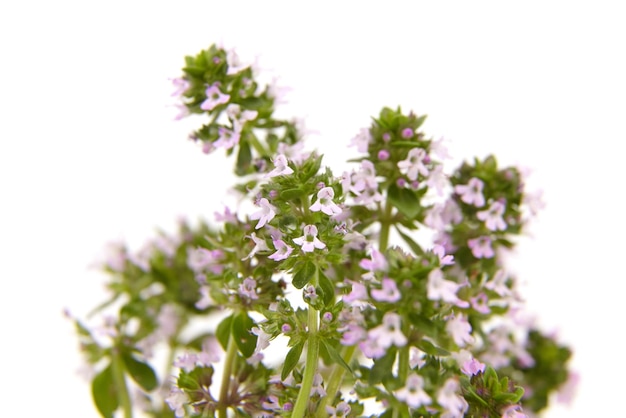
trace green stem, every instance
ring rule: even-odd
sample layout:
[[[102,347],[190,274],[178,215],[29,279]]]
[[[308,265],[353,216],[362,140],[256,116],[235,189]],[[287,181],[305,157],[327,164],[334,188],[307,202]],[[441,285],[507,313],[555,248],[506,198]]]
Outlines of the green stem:
[[[390,229],[392,224],[391,219],[391,215],[393,206],[387,202],[385,205],[384,212],[380,220],[379,246],[379,251],[383,252],[386,250],[389,244],[389,237]]]
[[[318,407],[318,418],[324,418],[328,416],[325,408],[329,401],[333,401],[343,381],[346,369],[342,366],[338,364],[334,364],[326,389],[327,395],[323,398],[322,398]],[[356,345],[344,347],[344,354],[343,358],[346,363],[349,364],[356,349]]]
[[[132,418],[133,414],[132,409],[132,404],[128,390],[125,377],[124,370],[123,360],[118,349],[114,348],[112,355],[112,371],[119,402],[122,408],[124,418]]]
[[[220,389],[218,405],[218,416],[221,418],[227,418],[227,412],[229,393],[233,364],[236,358],[237,348],[236,344],[232,335],[230,335],[227,347],[226,357],[224,363],[224,367]]]
[[[405,346],[399,350],[398,369],[398,376],[400,380],[405,382],[408,375],[409,367],[409,356],[410,352],[409,350],[409,346]]]
[[[305,417],[305,412],[307,407],[314,378],[318,368],[319,352],[319,338],[317,334],[318,328],[318,320],[319,312],[309,305],[308,312],[308,330],[309,332],[307,344],[307,351],[305,367],[300,390],[293,409],[291,417]]]
[[[257,137],[254,134],[250,133],[246,138],[253,147],[259,154],[262,158],[268,155],[268,151],[265,148],[259,141]]]

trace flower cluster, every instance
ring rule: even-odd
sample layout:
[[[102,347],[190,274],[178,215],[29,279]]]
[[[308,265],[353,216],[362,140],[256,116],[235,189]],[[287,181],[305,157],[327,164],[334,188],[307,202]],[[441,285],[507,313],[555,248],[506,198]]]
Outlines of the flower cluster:
[[[93,371],[93,398],[98,411],[107,418],[120,408],[127,418],[138,408],[152,416],[331,417],[381,416],[496,417],[531,416],[547,407],[550,395],[576,378],[566,367],[571,351],[540,331],[532,321],[522,321],[522,302],[516,291],[516,280],[505,268],[502,255],[513,247],[526,222],[527,194],[521,172],[513,167],[500,168],[492,155],[447,172],[444,161],[448,156],[442,140],[428,139],[420,129],[426,117],[384,107],[370,127],[361,129],[349,144],[357,148],[352,170],[337,175],[322,165],[323,157],[315,151],[305,152],[298,123],[274,118],[275,87],[259,87],[253,67],[242,65],[233,52],[213,46],[194,57],[187,57],[182,77],[173,80],[183,114],[201,114],[209,121],[190,135],[208,153],[221,149],[235,160],[234,173],[243,180],[233,188],[249,201],[251,210],[226,208],[211,222],[193,226],[183,221],[174,237],[162,233],[136,254],[118,246],[105,264],[112,296],[98,311],[110,310],[104,328],[91,328],[75,318],[82,348]],[[154,354],[158,349],[168,353],[164,374],[155,372]],[[418,230],[429,232],[433,239],[424,243],[415,237]]]

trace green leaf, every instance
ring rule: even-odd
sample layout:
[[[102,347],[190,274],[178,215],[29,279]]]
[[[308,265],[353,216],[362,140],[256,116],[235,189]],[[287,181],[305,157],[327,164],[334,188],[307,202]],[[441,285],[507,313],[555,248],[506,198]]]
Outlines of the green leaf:
[[[427,354],[435,356],[449,356],[451,353],[441,348],[436,346],[428,340],[423,339],[415,344],[421,350]]]
[[[418,144],[416,142],[412,141],[393,141],[389,143],[393,147],[405,147],[414,148],[418,147]]]
[[[181,369],[179,376],[177,380],[177,386],[181,389],[192,391],[196,391],[201,388],[196,378],[192,374],[188,373]]]
[[[122,357],[127,371],[134,381],[143,389],[148,392],[154,390],[158,385],[158,380],[155,372],[149,365],[136,359],[132,355],[125,353]]]
[[[203,68],[197,67],[189,66],[182,69],[182,70],[189,75],[196,77],[203,77],[205,71]]]
[[[237,175],[242,176],[248,173],[251,163],[252,159],[252,155],[251,151],[250,146],[247,141],[240,141],[238,154],[237,157],[236,169],[235,171]]]
[[[228,346],[229,339],[231,334],[233,315],[230,315],[222,320],[217,327],[216,332],[216,337],[222,346],[223,350],[227,350]]]
[[[319,171],[321,164],[323,156],[321,155],[317,156],[313,155],[303,163],[300,169],[299,177],[302,182],[305,182]]]
[[[414,254],[419,256],[424,254],[424,252],[420,246],[407,234],[403,232],[396,226],[397,231],[401,237],[411,249],[414,253]]]
[[[385,377],[389,376],[392,372],[392,368],[396,358],[397,349],[393,345],[384,356],[378,359],[374,360],[374,365],[372,366],[368,381],[369,385],[374,385],[382,382]]]
[[[423,115],[418,117],[417,118],[415,124],[415,128],[413,129],[417,130],[423,124],[427,117],[427,115]]]
[[[119,401],[113,377],[112,367],[110,364],[95,377],[92,383],[92,395],[95,405],[102,416],[106,418],[113,418],[115,410],[119,407]]]
[[[300,198],[305,195],[305,193],[302,189],[296,188],[291,188],[293,189],[289,189],[283,190],[280,194],[280,198],[284,200],[295,200]]]
[[[388,192],[388,197],[390,202],[403,214],[409,219],[413,219],[420,212],[419,200],[414,191],[404,188],[400,188],[394,183],[390,185]]]
[[[283,367],[281,374],[281,380],[285,380],[289,374],[295,367],[298,363],[302,353],[304,345],[304,340],[292,347],[286,355]]]
[[[318,275],[319,287],[321,291],[322,300],[324,301],[324,305],[327,306],[331,305],[334,301],[334,297],[335,289],[333,284],[327,276],[320,270]]]
[[[302,289],[311,279],[317,271],[317,267],[312,261],[308,260],[294,273],[292,284],[298,289]]]
[[[257,339],[256,335],[252,334],[251,330],[255,323],[244,311],[235,316],[232,322],[232,333],[238,348],[242,355],[247,358],[253,354],[256,347]]]
[[[321,338],[320,340],[324,346],[332,360],[334,361],[345,369],[351,374],[353,374],[352,370],[340,354],[335,347],[328,343],[327,339]]]

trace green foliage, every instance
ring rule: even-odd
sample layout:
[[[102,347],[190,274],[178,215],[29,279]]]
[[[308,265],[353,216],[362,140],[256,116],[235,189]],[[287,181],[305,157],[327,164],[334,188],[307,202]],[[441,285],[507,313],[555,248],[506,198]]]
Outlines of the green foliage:
[[[506,376],[499,378],[495,370],[488,365],[484,371],[470,377],[462,376],[461,379],[462,390],[469,405],[467,416],[501,416],[504,409],[509,406],[514,405],[519,403],[524,393],[524,389],[510,381]]]
[[[235,174],[243,179],[235,188],[244,200],[263,206],[263,222],[251,214],[225,212],[214,226],[183,223],[174,235],[161,233],[150,244],[148,253],[135,254],[122,246],[105,268],[111,297],[93,312],[109,314],[107,338],[97,338],[85,323],[75,320],[77,334],[86,359],[98,372],[92,382],[93,401],[102,416],[111,418],[118,409],[128,410],[129,388],[140,389],[151,417],[171,417],[170,404],[180,402],[192,416],[248,417],[271,413],[294,417],[327,416],[327,407],[337,407],[347,400],[346,391],[354,389],[357,398],[349,400],[350,417],[365,416],[364,401],[370,398],[385,406],[379,417],[441,415],[445,408],[437,402],[439,390],[450,382],[461,384],[457,394],[468,402],[466,416],[501,416],[503,409],[522,405],[529,413],[545,409],[550,395],[567,380],[570,350],[534,329],[503,330],[498,341],[491,339],[490,321],[508,316],[515,277],[504,276],[500,249],[512,248],[524,225],[524,181],[515,167],[499,167],[494,156],[462,163],[449,177],[435,178],[444,164],[437,160],[439,144],[420,131],[426,117],[385,107],[361,135],[358,148],[365,154],[352,160],[358,166],[339,177],[323,166],[321,153],[297,151],[303,137],[295,123],[275,118],[273,90],[258,83],[250,66],[233,67],[232,56],[214,45],[197,55],[186,57],[181,81],[186,87],[181,99],[189,113],[202,115],[206,122],[190,135],[210,153],[222,149],[233,162]],[[186,356],[174,385],[170,382],[171,368],[159,377],[149,354],[154,347],[163,348],[171,360]],[[440,181],[452,189],[479,179],[485,203],[479,207],[463,200],[460,193],[441,196]],[[496,370],[487,364],[484,371],[468,376],[460,357],[483,361],[494,354],[510,359],[509,365]],[[414,406],[400,396],[415,375],[419,376],[425,394],[430,404]],[[265,344],[281,335],[289,340],[285,356],[275,364],[263,358]],[[490,228],[482,216],[496,201],[504,206],[504,228]],[[327,192],[342,212],[331,215],[312,206]],[[298,239],[313,225],[322,244],[313,249],[298,245]],[[476,255],[468,242],[487,237],[494,256]],[[209,87],[229,97],[205,111]],[[303,307],[294,308],[289,297],[308,292]],[[214,381],[213,360],[221,357],[222,381]],[[286,159],[288,171],[275,173],[279,152]],[[417,235],[434,231],[437,237],[426,245]],[[166,404],[158,386],[174,390]],[[326,395],[313,385],[321,376]],[[516,358],[525,349],[532,361]],[[236,140],[224,142],[225,133]]]
[[[92,382],[92,394],[93,400],[100,414],[105,418],[112,418],[115,411],[119,405],[119,401],[117,389],[114,382],[112,366],[109,365],[96,375]]]
[[[126,369],[128,373],[137,384],[145,391],[151,391],[157,388],[158,382],[157,377],[152,367],[145,363],[136,359],[135,357],[128,353],[124,353],[122,357]]]

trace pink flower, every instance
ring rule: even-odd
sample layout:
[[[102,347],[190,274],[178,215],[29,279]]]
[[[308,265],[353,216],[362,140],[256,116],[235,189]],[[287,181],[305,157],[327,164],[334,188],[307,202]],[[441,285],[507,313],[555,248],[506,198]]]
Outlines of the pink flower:
[[[323,379],[323,378],[320,373],[316,373],[314,376],[313,383],[310,394],[311,397],[318,395],[322,397],[326,396],[326,392],[323,386],[322,387]]]
[[[175,79],[171,79],[172,83],[175,87],[175,91],[170,95],[173,97],[178,97],[184,94],[186,90],[190,87],[190,83],[186,80],[182,78],[173,78]]]
[[[368,147],[372,139],[369,129],[363,127],[356,136],[352,138],[350,146],[356,146],[358,151],[364,153],[368,151]]]
[[[274,240],[273,243],[277,251],[268,257],[269,258],[275,261],[280,261],[285,259],[289,257],[293,250],[293,248],[285,243],[284,241],[279,239],[280,240]]]
[[[218,127],[219,138],[212,144],[216,148],[223,148],[228,150],[232,148],[239,143],[240,137],[240,132],[222,127]]]
[[[214,274],[221,274],[224,268],[224,266],[219,262],[223,259],[224,255],[223,251],[218,249],[214,250],[210,250],[203,248],[198,248],[194,249],[188,249],[187,260],[187,264],[191,270],[198,274],[202,273],[208,270]]]
[[[443,172],[443,165],[436,165],[430,172],[426,183],[429,188],[434,188],[439,196],[443,196],[445,187],[449,184],[448,178]]]
[[[214,305],[216,303],[215,302],[210,295],[210,288],[207,286],[202,286],[199,290],[201,297],[195,304],[196,308],[203,310],[210,306]]]
[[[288,165],[287,159],[285,155],[279,153],[273,160],[275,167],[273,170],[266,174],[266,177],[273,177],[281,175],[288,175],[293,173],[293,169],[291,169]]]
[[[341,213],[342,209],[333,202],[334,195],[334,191],[332,187],[323,187],[317,194],[317,200],[309,209],[314,212],[321,211],[326,214],[330,216],[336,215]]]
[[[178,418],[185,417],[185,412],[184,405],[191,401],[190,400],[185,392],[175,386],[172,386],[170,393],[165,400],[171,410],[175,411],[175,416]]]
[[[204,110],[210,111],[219,105],[227,103],[230,99],[230,96],[222,93],[219,89],[218,83],[214,83],[206,89],[205,93],[207,98],[199,107]]]
[[[370,271],[362,276],[365,280],[371,280],[374,276],[374,272],[379,271],[383,271],[387,269],[388,265],[386,260],[383,254],[374,248],[372,246],[370,254],[370,259],[365,258],[360,261],[359,266],[364,269]]]
[[[406,380],[406,385],[395,393],[397,399],[404,402],[412,408],[418,408],[422,405],[428,405],[432,402],[429,395],[424,390],[424,379],[416,373],[411,373]]]
[[[458,394],[460,387],[459,381],[453,378],[449,378],[444,384],[444,385],[437,393],[437,403],[446,410],[442,416],[442,417],[451,418],[462,418],[469,407],[468,403],[462,396]]]
[[[198,365],[207,367],[211,365],[220,361],[220,354],[222,351],[221,347],[215,337],[209,337],[203,341],[202,346],[202,351],[197,354],[197,363]]]
[[[374,289],[371,291],[371,295],[374,300],[381,302],[389,302],[391,303],[399,301],[401,297],[401,295],[398,289],[395,281],[389,278],[382,278],[382,289]]]
[[[316,225],[306,225],[303,229],[304,235],[301,237],[293,239],[294,243],[301,246],[303,252],[312,252],[315,248],[322,249],[327,246],[317,238],[318,231]]]
[[[250,237],[253,241],[255,243],[255,247],[252,250],[246,257],[241,260],[243,261],[252,258],[257,252],[270,250],[266,243],[265,239],[257,237],[255,232],[253,232]]]
[[[392,345],[399,347],[406,345],[407,339],[401,330],[401,318],[399,315],[392,312],[387,312],[383,318],[382,324],[368,331],[368,340],[376,340],[380,346],[386,349]]]
[[[481,293],[474,297],[470,297],[470,301],[473,309],[478,312],[483,314],[487,314],[491,312],[491,311],[488,305],[488,299],[485,293],[481,291]]]
[[[471,359],[463,363],[462,368],[461,366],[461,371],[468,376],[476,375],[480,372],[484,372],[485,368],[485,364],[472,357]]]
[[[464,314],[460,314],[453,316],[446,322],[446,329],[451,336],[455,342],[459,347],[464,347],[466,344],[475,342],[471,334],[472,328]]]
[[[492,258],[495,254],[491,246],[491,239],[487,236],[481,236],[481,237],[473,239],[468,240],[468,245],[471,250],[474,257],[479,258]]]
[[[254,279],[250,278],[246,278],[243,282],[239,287],[238,292],[240,297],[249,299],[250,300],[257,300],[258,296],[256,290],[257,283]]]
[[[458,290],[462,285],[444,278],[443,272],[438,267],[429,273],[427,287],[427,297],[431,300],[442,300],[445,302],[453,304],[460,307],[469,307],[469,303],[458,298],[456,294]]]
[[[502,411],[502,413],[501,418],[528,418],[528,415],[524,414],[520,405],[512,405],[505,407]]]
[[[342,328],[342,337],[340,341],[342,345],[351,346],[367,339],[367,333],[365,329],[359,325],[355,323],[349,323],[346,327]]]
[[[364,308],[371,305],[367,302],[368,298],[368,295],[366,287],[362,283],[350,281],[352,288],[350,293],[342,297],[343,302],[350,306],[353,306],[359,308]]]
[[[476,215],[479,220],[484,221],[488,229],[492,231],[501,230],[505,230],[507,226],[502,216],[505,211],[505,206],[501,201],[496,201],[491,204],[488,210],[480,211]]]
[[[466,203],[473,205],[477,207],[481,207],[485,205],[485,200],[482,191],[485,184],[479,179],[474,177],[470,179],[467,185],[459,185],[455,186],[455,192],[461,196],[461,200]]]
[[[441,245],[437,244],[435,244],[432,251],[438,256],[440,263],[441,266],[450,265],[454,264],[454,256],[445,254],[445,247]]]
[[[407,178],[412,181],[417,180],[418,174],[422,174],[424,176],[428,176],[429,172],[427,168],[424,164],[427,155],[425,150],[421,148],[412,148],[409,152],[406,160],[401,161],[397,163],[398,169],[399,167],[401,173],[407,175]]]
[[[348,403],[344,402],[346,401],[342,401],[338,403],[336,407],[329,406],[327,405],[326,407],[326,411],[329,416],[329,418],[337,418],[346,416],[350,413],[351,409],[351,408]]]
[[[509,278],[506,273],[502,270],[498,270],[490,280],[486,282],[484,287],[495,292],[501,296],[508,296],[512,294],[511,290],[506,284]]]
[[[431,403],[431,398],[423,389],[424,381],[422,377],[415,373],[411,373],[407,378],[406,385],[395,393],[395,397],[399,400],[404,402],[412,408],[417,408],[422,405],[427,405]]]
[[[185,352],[177,358],[174,362],[174,366],[180,368],[184,370],[188,373],[192,371],[196,367],[197,355],[189,352]]]
[[[251,215],[249,219],[255,220],[259,219],[259,221],[254,229],[258,229],[262,227],[269,222],[275,217],[276,213],[276,208],[272,205],[269,202],[266,198],[261,198],[258,204],[261,208],[261,210]]]

